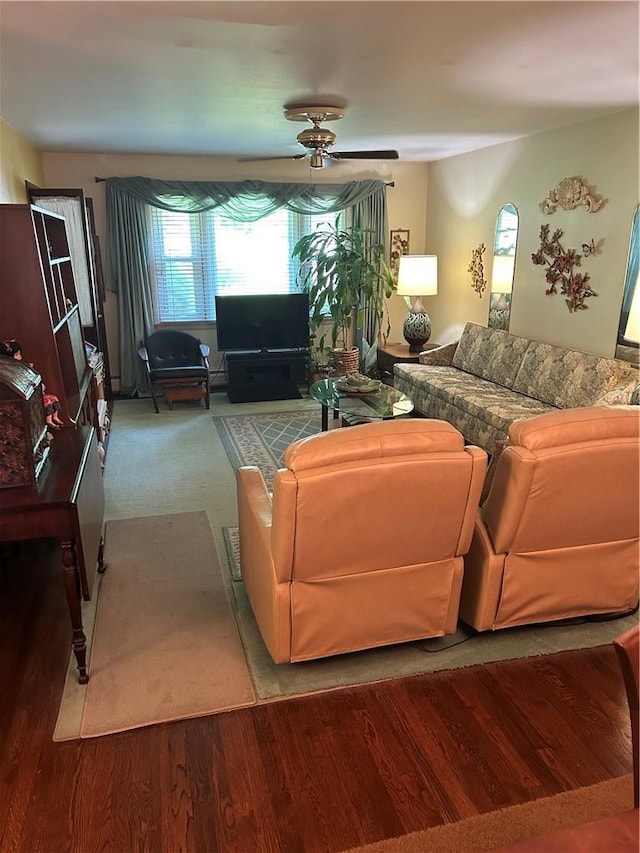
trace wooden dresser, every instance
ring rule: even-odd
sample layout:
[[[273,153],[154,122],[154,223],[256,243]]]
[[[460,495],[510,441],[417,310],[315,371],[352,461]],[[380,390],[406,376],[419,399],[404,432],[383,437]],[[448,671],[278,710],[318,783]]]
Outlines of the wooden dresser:
[[[58,539],[61,552],[61,576],[64,580],[72,630],[72,648],[76,656],[80,684],[88,681],[86,662],[86,639],[82,625],[81,599],[90,600],[96,567],[102,572],[102,535],[104,508],[104,494],[102,476],[97,450],[96,430],[90,426],[83,426],[76,429],[63,429],[55,434],[49,454],[35,486],[0,489],[0,542],[45,538]]]

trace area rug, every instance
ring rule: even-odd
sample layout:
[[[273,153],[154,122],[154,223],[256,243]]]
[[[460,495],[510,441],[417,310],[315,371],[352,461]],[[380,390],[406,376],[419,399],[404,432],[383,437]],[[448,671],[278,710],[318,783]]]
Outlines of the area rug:
[[[239,546],[239,528],[235,527],[223,527],[223,538],[225,545],[225,549],[227,560],[227,564],[233,581],[241,581]]]
[[[631,774],[590,786],[498,810],[453,823],[443,825],[351,849],[345,853],[444,853],[477,853],[524,839],[533,839],[543,834],[622,813],[633,808],[633,782]]]
[[[90,682],[84,687],[78,685],[73,663],[70,668],[54,740],[94,737],[163,722],[200,716],[254,704],[256,699],[237,627],[226,590],[206,512],[202,511],[111,521],[107,523],[105,541],[106,572],[101,580],[89,662]],[[77,709],[70,706],[81,701],[79,725],[74,733],[73,719],[77,719]]]
[[[261,470],[268,488],[272,489],[273,475],[275,471],[283,466],[283,455],[286,448],[294,441],[321,432],[321,410],[317,404],[313,404],[309,409],[263,414],[214,416],[213,420],[221,440],[234,470],[243,465],[255,465]]]
[[[231,585],[236,616],[257,695],[263,700],[327,690],[337,687],[359,684],[504,660],[544,655],[607,644],[638,621],[638,613],[611,621],[529,626],[479,634],[460,622],[454,636],[406,643],[294,664],[275,664],[264,645],[241,579],[238,540],[238,528],[223,529],[228,562],[227,570],[233,581]]]

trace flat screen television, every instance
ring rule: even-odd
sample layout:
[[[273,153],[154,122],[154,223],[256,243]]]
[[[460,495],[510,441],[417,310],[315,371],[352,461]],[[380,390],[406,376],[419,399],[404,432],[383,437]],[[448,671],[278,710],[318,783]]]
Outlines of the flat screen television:
[[[215,299],[216,305],[217,347],[219,352],[236,351],[258,351],[309,348],[309,302],[307,293],[291,293],[287,294],[255,295],[217,295]]]

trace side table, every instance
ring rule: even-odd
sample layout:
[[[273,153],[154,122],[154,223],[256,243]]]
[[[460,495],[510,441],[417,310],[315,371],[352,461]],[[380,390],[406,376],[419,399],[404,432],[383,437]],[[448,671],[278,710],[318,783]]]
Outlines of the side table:
[[[408,343],[390,343],[383,346],[378,346],[377,353],[377,367],[382,381],[389,385],[393,385],[393,368],[396,363],[418,363],[420,353],[410,352]],[[427,343],[423,346],[422,351],[428,351],[438,347],[439,343]]]

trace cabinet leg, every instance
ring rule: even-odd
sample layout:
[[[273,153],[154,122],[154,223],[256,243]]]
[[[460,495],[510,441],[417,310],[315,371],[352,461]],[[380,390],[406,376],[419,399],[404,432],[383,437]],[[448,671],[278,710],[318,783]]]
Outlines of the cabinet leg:
[[[75,655],[79,674],[78,679],[79,683],[84,684],[89,680],[86,663],[86,637],[83,630],[80,595],[80,584],[79,569],[75,541],[73,539],[61,541],[62,560],[64,570],[66,595],[70,615],[72,631],[72,649]]]

